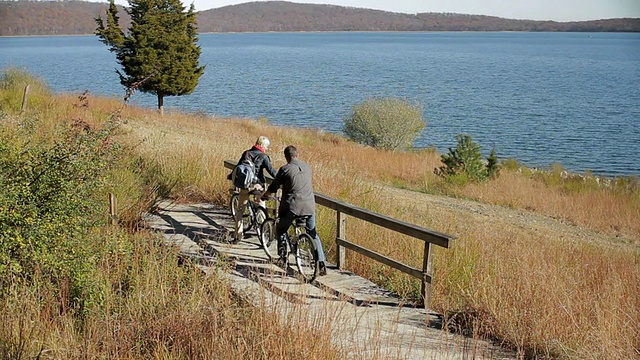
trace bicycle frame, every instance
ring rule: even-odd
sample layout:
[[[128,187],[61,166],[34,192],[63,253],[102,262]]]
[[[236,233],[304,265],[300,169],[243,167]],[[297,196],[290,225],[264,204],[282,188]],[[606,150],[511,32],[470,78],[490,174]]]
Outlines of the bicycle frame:
[[[249,231],[252,227],[255,228],[257,235],[260,236],[260,227],[262,223],[268,216],[267,210],[258,204],[258,197],[259,193],[251,192],[246,206],[243,210],[242,220],[243,232]],[[239,204],[239,200],[240,192],[236,190],[232,190],[232,195],[230,201],[230,208],[233,216],[238,211],[237,207]]]
[[[295,217],[285,235],[287,255],[285,259],[288,259],[290,254],[294,254],[298,275],[306,282],[311,282],[317,277],[319,264],[318,257],[318,251],[311,236],[306,233],[306,217]],[[277,250],[278,242],[276,231],[277,223],[279,219],[268,218],[262,223],[260,239],[263,248],[269,259],[273,262],[279,255]],[[288,268],[288,260],[285,260],[284,267]]]

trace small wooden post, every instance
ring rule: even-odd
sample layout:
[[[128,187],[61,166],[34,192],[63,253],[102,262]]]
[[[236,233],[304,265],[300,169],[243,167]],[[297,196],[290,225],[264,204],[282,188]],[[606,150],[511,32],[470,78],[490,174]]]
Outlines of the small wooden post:
[[[432,268],[433,264],[432,259],[433,255],[431,250],[431,243],[425,241],[423,264],[423,273],[421,294],[425,309],[428,309],[430,305],[431,295],[431,288]]]
[[[26,86],[24,90],[22,106],[21,110],[21,114],[25,112],[27,105],[28,95],[30,87],[31,86],[27,85]]]
[[[337,230],[336,237],[342,239],[346,239],[346,216],[338,210],[337,213]],[[343,246],[337,245],[337,265],[338,269],[344,268],[346,264],[345,263],[345,253],[346,249]]]
[[[110,212],[109,215],[109,224],[112,225],[117,225],[117,220],[118,222],[117,215],[117,201],[115,196],[113,193],[109,193]]]

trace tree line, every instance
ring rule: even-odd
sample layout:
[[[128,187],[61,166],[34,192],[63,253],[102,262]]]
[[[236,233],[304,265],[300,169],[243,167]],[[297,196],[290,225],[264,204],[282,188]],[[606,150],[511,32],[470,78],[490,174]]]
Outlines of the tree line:
[[[640,32],[640,18],[623,18],[576,22],[561,22],[506,19],[492,16],[439,13],[406,14],[375,10],[329,5],[301,4],[281,1],[253,2],[196,12],[199,33],[220,32],[268,32],[317,31],[562,31],[585,32]],[[59,1],[19,1],[0,1],[0,36],[35,35],[60,35],[93,34],[96,28],[94,18],[107,10],[109,4],[73,0]],[[123,26],[127,26],[130,20],[123,8],[119,6]]]

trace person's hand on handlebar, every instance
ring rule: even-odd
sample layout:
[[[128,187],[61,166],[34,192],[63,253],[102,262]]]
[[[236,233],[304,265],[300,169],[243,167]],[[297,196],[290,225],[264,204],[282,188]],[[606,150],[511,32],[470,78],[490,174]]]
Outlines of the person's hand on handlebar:
[[[280,201],[280,198],[275,195],[275,194],[268,191],[264,192],[260,198],[261,201],[265,201],[272,200]]]
[[[266,191],[261,195],[260,200],[262,201],[266,201],[270,200],[271,196],[271,193],[268,191]]]

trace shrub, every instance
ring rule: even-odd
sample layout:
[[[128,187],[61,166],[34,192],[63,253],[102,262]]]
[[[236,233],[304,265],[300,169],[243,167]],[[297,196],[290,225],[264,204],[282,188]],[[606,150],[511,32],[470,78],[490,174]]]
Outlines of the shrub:
[[[501,168],[503,168],[509,171],[511,171],[516,172],[520,170],[522,166],[518,161],[512,158],[508,158],[501,161]]]
[[[110,167],[110,155],[114,152],[109,141],[110,128],[94,130],[87,128],[78,129],[77,121],[57,134],[57,141],[50,143],[33,140],[32,135],[39,122],[38,118],[15,122],[6,116],[0,116],[0,120],[6,125],[0,129],[0,290],[7,283],[18,281],[30,281],[39,276],[57,283],[68,283],[72,298],[78,296],[83,290],[84,275],[90,258],[89,246],[82,239],[94,226],[105,222],[105,217],[97,215],[105,212],[100,206],[99,190],[103,186],[103,172]]]
[[[405,100],[394,98],[382,98],[380,99],[370,99],[353,107],[352,114],[344,120],[343,131],[348,138],[362,144],[387,150],[405,150],[411,147],[418,134],[425,128],[425,122],[422,116],[423,108],[421,104],[412,104]]]
[[[441,155],[441,160],[444,165],[434,170],[436,175],[450,179],[460,185],[466,184],[467,181],[482,181],[490,177],[496,177],[499,171],[499,167],[495,147],[491,152],[490,156],[488,157],[486,165],[482,157],[481,149],[480,145],[473,141],[470,135],[466,134],[459,134],[456,136],[457,144],[456,148],[449,148],[448,154]]]

